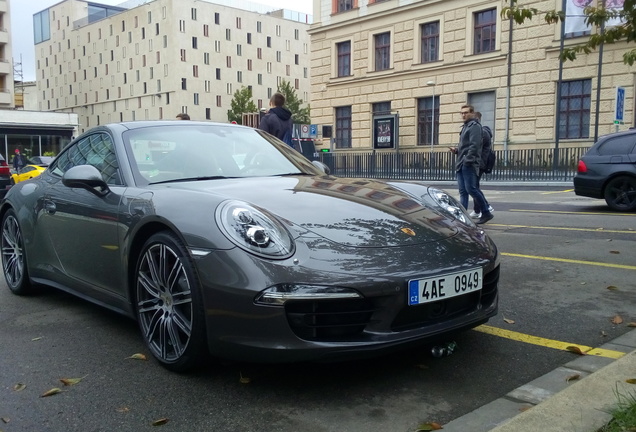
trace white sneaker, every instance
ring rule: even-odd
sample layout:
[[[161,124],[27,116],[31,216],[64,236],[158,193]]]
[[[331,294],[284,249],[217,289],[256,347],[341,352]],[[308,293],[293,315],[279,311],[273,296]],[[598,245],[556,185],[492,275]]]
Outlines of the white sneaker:
[[[493,211],[494,213],[494,211],[493,207],[489,205],[488,207],[488,211],[492,213]]]
[[[477,219],[481,218],[481,212],[479,213],[475,213],[477,212],[473,211],[468,215],[472,218],[477,218]]]

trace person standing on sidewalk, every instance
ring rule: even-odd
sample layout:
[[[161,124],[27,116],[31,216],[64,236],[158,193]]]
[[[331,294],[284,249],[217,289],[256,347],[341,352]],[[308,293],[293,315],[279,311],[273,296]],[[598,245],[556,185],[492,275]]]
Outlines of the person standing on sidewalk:
[[[481,192],[480,184],[480,180],[486,169],[486,164],[489,154],[492,150],[492,132],[488,126],[482,125],[482,145],[479,171],[477,181],[477,187]],[[481,210],[475,200],[473,200],[474,206],[474,210],[470,214],[470,218],[481,218]],[[482,114],[478,110],[474,114],[475,119],[481,124]],[[494,210],[487,200],[484,194],[484,199],[488,207],[488,211],[492,213]]]
[[[478,224],[486,223],[494,217],[492,213],[488,210],[488,205],[483,195],[478,187],[478,179],[481,157],[482,135],[482,126],[474,117],[474,107],[471,105],[462,105],[460,113],[464,122],[460,134],[459,144],[457,148],[449,148],[452,152],[458,155],[455,167],[457,178],[460,197],[460,202],[464,208],[468,207],[469,196],[471,196],[482,211],[481,217],[475,222]]]
[[[259,125],[259,129],[263,130],[275,136],[290,145],[291,145],[292,129],[293,125],[292,114],[284,105],[286,100],[284,95],[278,92],[273,94],[269,104],[270,108],[264,116],[263,116]]]

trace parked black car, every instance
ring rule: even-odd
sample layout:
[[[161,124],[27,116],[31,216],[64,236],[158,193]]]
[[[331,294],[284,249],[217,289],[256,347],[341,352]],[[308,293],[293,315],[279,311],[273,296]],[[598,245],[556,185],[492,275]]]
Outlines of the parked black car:
[[[621,211],[636,211],[636,129],[628,131],[602,136],[598,140],[581,159],[578,164],[578,172],[574,178],[574,186],[575,194],[595,198],[604,199],[611,209]]]

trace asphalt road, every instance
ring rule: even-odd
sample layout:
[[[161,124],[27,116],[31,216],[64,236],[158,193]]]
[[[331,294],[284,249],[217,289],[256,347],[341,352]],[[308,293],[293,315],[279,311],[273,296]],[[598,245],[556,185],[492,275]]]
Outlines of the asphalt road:
[[[169,373],[152,360],[144,347],[135,322],[68,295],[53,290],[35,297],[12,296],[2,280],[0,290],[0,432],[44,431],[136,431],[151,430],[174,431],[387,432],[414,432],[420,424],[433,421],[443,425],[572,360],[578,354],[545,346],[554,341],[597,347],[632,329],[627,324],[636,321],[636,214],[611,213],[602,201],[577,197],[564,187],[486,187],[486,195],[495,209],[495,218],[484,227],[501,251],[500,313],[487,324],[519,335],[519,341],[474,330],[456,336],[458,350],[449,357],[433,358],[427,346],[368,361],[330,364],[261,365],[254,363],[213,364],[194,375]],[[76,385],[64,386],[59,379],[82,378]],[[148,355],[149,361],[128,358],[137,352]],[[54,387],[63,391],[50,397],[40,396]],[[152,426],[160,419],[167,419],[164,425]]]

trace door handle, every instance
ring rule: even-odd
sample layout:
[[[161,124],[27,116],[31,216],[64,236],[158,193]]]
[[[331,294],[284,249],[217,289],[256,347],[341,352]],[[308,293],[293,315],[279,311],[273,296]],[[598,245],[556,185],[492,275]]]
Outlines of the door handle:
[[[56,206],[54,202],[46,200],[44,207],[47,213],[54,214],[56,211]]]

